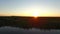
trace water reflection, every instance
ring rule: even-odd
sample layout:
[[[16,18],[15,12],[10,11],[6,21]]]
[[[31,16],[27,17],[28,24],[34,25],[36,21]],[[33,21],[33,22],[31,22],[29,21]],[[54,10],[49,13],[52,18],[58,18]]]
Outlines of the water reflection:
[[[0,34],[60,34],[60,30],[52,30],[55,29],[60,29],[60,16],[59,18],[57,17],[39,17],[36,19],[35,19],[31,17],[18,17],[15,16],[11,17],[0,17]],[[45,30],[41,30],[41,29],[45,29]],[[49,30],[46,30],[47,28]]]
[[[16,27],[4,26],[5,27],[0,27],[0,34],[60,34],[60,30],[52,30],[54,29],[48,30],[42,30],[34,28],[30,29],[25,29]]]

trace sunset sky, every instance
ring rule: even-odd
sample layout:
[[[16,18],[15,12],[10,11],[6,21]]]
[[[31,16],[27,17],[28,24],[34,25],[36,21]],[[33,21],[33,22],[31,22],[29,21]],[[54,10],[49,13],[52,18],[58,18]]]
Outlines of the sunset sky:
[[[38,16],[60,16],[60,0],[0,0],[0,16],[34,16],[36,14]]]

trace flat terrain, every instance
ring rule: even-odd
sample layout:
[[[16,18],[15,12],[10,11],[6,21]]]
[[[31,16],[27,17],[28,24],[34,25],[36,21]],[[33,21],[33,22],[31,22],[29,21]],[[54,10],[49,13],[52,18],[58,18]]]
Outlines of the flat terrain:
[[[32,28],[45,29],[60,29],[60,17],[40,17],[36,18],[32,17],[27,17],[15,16],[0,16],[0,26],[9,26],[16,27],[25,28],[29,29],[27,28]]]

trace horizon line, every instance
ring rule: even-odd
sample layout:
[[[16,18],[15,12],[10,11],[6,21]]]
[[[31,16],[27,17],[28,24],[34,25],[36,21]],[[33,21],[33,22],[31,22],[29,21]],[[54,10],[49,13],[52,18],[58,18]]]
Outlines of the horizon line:
[[[5,16],[8,17],[35,17],[33,16]],[[39,17],[60,17],[60,16],[36,16]],[[6,17],[4,16],[0,16],[1,17]]]

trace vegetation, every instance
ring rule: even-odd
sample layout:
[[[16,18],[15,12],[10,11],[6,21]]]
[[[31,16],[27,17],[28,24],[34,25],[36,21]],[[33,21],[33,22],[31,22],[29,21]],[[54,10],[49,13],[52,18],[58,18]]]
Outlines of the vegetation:
[[[13,16],[0,16],[0,27],[3,26],[10,26],[14,27],[27,28],[33,28],[46,29],[60,29],[60,17],[40,17],[36,18],[30,17],[25,17]]]

